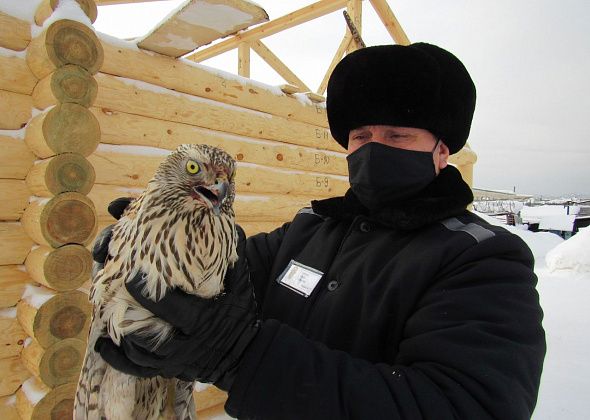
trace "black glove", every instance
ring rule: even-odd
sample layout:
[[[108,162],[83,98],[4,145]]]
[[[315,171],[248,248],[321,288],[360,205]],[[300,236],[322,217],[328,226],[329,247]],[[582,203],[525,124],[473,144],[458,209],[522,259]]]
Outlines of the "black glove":
[[[95,273],[103,267],[108,255],[108,248],[112,235],[114,225],[112,224],[102,230],[97,236],[93,245],[92,253],[94,261],[98,264],[95,265]],[[109,204],[108,211],[115,219],[119,220],[130,203],[134,199],[130,197],[122,197],[116,199]]]
[[[141,273],[126,284],[128,291],[140,304],[160,318],[171,324],[175,329],[175,334],[161,346],[153,350],[149,337],[131,334],[122,338],[120,347],[116,346],[109,338],[100,338],[94,348],[110,364],[116,369],[135,376],[146,377],[156,376],[175,377],[187,381],[198,381],[206,383],[214,383],[219,388],[227,391],[231,388],[242,356],[260,328],[260,322],[257,317],[255,300],[244,255],[245,241],[243,231],[239,230],[241,235],[238,247],[239,260],[232,269],[228,270],[225,281],[225,291],[217,297],[206,299],[187,294],[177,289],[170,290],[160,301],[156,303],[144,297],[141,292],[142,288]]]

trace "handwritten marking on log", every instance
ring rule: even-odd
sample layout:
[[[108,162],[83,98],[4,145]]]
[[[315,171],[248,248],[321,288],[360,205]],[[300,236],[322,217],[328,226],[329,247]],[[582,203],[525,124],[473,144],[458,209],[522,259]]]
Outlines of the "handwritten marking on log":
[[[92,257],[90,251],[81,245],[68,244],[56,249],[51,248],[44,246],[39,247],[31,251],[26,260],[25,265],[29,274],[34,281],[54,290],[61,291],[67,291],[76,289],[81,286],[84,282],[90,279],[92,266]]]
[[[341,146],[332,138],[328,129],[268,114],[247,110],[170,91],[155,91],[136,83],[130,83],[101,73],[96,76],[99,85],[96,106],[116,110],[163,120],[183,123],[205,128],[251,137],[279,141],[287,143],[337,151],[342,151]]]
[[[204,66],[188,64],[184,59],[178,60],[169,57],[151,54],[110,44],[106,40],[102,40],[105,59],[100,72],[149,83],[179,92],[181,92],[279,116],[327,128],[328,126],[325,107],[305,104],[297,99],[281,93],[276,87],[263,85],[243,78],[214,71]]]
[[[19,355],[23,347],[27,335],[16,318],[6,318],[0,317],[0,331],[3,331],[0,335],[0,359],[3,359]]]
[[[27,62],[33,73],[40,79],[48,75],[56,69],[67,64],[79,65],[94,74],[100,69],[104,58],[101,45],[93,30],[81,23],[67,19],[54,21],[43,33],[32,40],[27,51]]]
[[[251,2],[240,0],[192,0],[173,15],[168,17],[143,39],[138,42],[138,46],[143,49],[153,51],[171,57],[178,57],[184,55],[197,48],[261,22],[268,21],[268,16],[265,10]]]
[[[23,264],[27,255],[33,244],[32,240],[26,233],[23,227],[20,223],[10,222],[0,222],[0,265],[17,264]]]
[[[0,47],[2,47],[18,51],[24,50],[30,43],[31,39],[30,23],[7,14],[0,12]]]
[[[0,89],[18,93],[30,95],[37,82],[37,79],[30,70],[24,58],[0,55]]]
[[[12,265],[2,265],[0,268],[0,308],[8,308],[16,305],[22,296],[26,282],[29,281],[29,275],[22,270],[22,266]],[[2,346],[0,343],[0,359],[2,352]],[[0,331],[4,331],[1,328]]]
[[[28,204],[30,194],[23,180],[4,179],[0,179],[0,197],[2,197],[2,201],[0,201],[0,220],[7,221],[18,221],[21,217]]]
[[[34,195],[46,197],[51,197],[66,192],[78,192],[82,194],[86,194],[91,190],[95,177],[95,171],[91,164],[81,155],[74,153],[63,153],[48,159],[43,160],[35,164],[27,176],[26,181],[28,188]]]
[[[25,230],[29,236],[39,244],[55,247],[73,243],[86,245],[94,235],[97,221],[93,203],[84,195],[73,192],[67,192],[59,195],[48,201],[34,201],[29,204],[22,217],[21,221]]]
[[[20,386],[24,380],[31,376],[21,361],[20,356],[16,356],[5,359],[0,359],[0,372],[2,373],[0,376],[0,396],[5,396],[14,394]]]
[[[51,15],[59,5],[59,0],[43,0],[41,4],[38,7],[35,14],[35,22],[38,26],[42,26],[46,19],[50,17]],[[97,17],[98,12],[96,4],[93,0],[76,0],[82,10],[87,17],[94,23]]]
[[[29,345],[24,348],[21,354],[21,359],[26,369],[46,385],[51,388],[60,385],[68,383],[75,382],[79,376],[82,363],[86,348],[86,344],[83,340],[68,338],[57,342],[45,349],[36,340],[32,340]]]
[[[0,178],[21,179],[25,178],[35,159],[35,157],[31,152],[24,141],[20,139],[0,135],[0,149],[3,153],[0,153]]]
[[[71,419],[73,415],[74,396],[76,391],[76,383],[70,383],[58,386],[52,389],[46,386],[36,378],[27,380],[26,390],[33,389],[32,395],[29,395],[23,390],[24,386],[16,393],[17,399],[16,406],[21,419],[32,420],[61,419]],[[30,400],[33,396],[43,396],[38,400]]]
[[[232,155],[236,160],[246,162],[286,169],[292,169],[342,175],[347,175],[347,164],[344,153],[321,150],[317,149],[243,137],[173,122],[166,122],[152,118],[130,114],[105,108],[92,108],[91,110],[99,122],[101,129],[101,141],[108,144],[147,146],[171,150],[184,143],[205,143],[214,145],[222,148]],[[95,165],[92,155],[89,159]]]
[[[91,306],[85,293],[78,291],[68,291],[51,295],[52,292],[42,287],[40,290],[47,294],[48,300],[39,303],[29,298],[22,299],[17,306],[17,317],[25,332],[35,339],[44,349],[52,345],[65,339],[74,338],[82,341],[86,340],[90,321]]]
[[[17,130],[25,126],[27,121],[31,118],[32,102],[31,96],[8,91],[0,90],[0,129],[7,130]]]
[[[96,98],[98,88],[96,81],[89,72],[80,66],[72,65],[66,65],[59,68],[38,82],[32,93],[33,103],[37,109],[44,109],[50,106],[60,103],[77,103],[86,108],[91,106]]]
[[[31,150],[39,157],[45,158],[62,153],[78,153],[84,156],[90,155],[96,148],[100,140],[100,125],[92,113],[81,105],[70,103],[65,103],[57,105],[48,111],[34,117],[27,126],[25,137],[25,141]]]

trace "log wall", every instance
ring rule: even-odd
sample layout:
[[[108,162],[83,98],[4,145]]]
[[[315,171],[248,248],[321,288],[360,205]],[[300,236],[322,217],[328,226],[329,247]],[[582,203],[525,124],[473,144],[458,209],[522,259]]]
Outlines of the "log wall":
[[[0,13],[0,145],[0,192],[4,199],[0,204],[0,332],[0,419],[71,417],[74,392],[84,352],[91,308],[86,295],[92,262],[89,248],[98,231],[114,221],[106,210],[109,202],[120,196],[138,196],[166,155],[183,143],[206,143],[223,148],[238,162],[235,209],[238,221],[249,235],[273,229],[291,220],[298,210],[310,204],[311,199],[342,195],[348,187],[346,154],[330,135],[324,104],[310,101],[306,96],[211,69],[189,61],[147,53],[118,40],[98,37],[92,28],[68,19],[56,20],[31,36],[31,23]],[[221,414],[226,395],[212,386],[195,393],[200,418],[211,418]],[[470,182],[475,155],[468,147],[451,159]],[[34,18],[40,26],[59,4],[59,0],[43,0]],[[92,0],[76,0],[93,22],[97,11]]]

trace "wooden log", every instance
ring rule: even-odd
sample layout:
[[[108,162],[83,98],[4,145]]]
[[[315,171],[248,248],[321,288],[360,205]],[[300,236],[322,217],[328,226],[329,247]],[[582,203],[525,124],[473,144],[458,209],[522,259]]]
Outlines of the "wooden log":
[[[0,418],[4,420],[20,420],[20,417],[16,409],[16,396],[14,393],[13,395],[2,397],[0,397]]]
[[[76,383],[69,383],[50,389],[37,379],[33,377],[24,382],[22,387],[17,393],[16,407],[19,415],[22,420],[37,420],[56,419],[63,420],[73,418],[73,412],[74,398],[76,390]]]
[[[41,109],[60,103],[76,103],[87,108],[91,106],[96,98],[97,90],[97,85],[96,81],[90,73],[82,67],[75,65],[66,65],[57,69],[39,81],[32,92],[33,103],[36,108]]]
[[[47,112],[38,115],[26,126],[25,141],[32,151],[41,158],[45,158],[62,153],[78,153],[84,156],[90,155],[96,148],[100,140],[100,126],[93,114],[83,106],[71,103],[64,103],[56,106]]]
[[[9,222],[0,222],[0,265],[23,264],[28,253],[33,245],[33,242],[24,229],[21,223]]]
[[[214,102],[168,90],[155,91],[148,87],[101,73],[96,76],[99,87],[96,103],[97,106],[163,120],[183,123],[239,135],[285,142],[292,144],[337,151],[342,151],[342,147],[332,138],[327,128],[312,125],[280,117]]]
[[[32,340],[29,345],[24,347],[20,357],[25,368],[47,386],[51,388],[60,385],[77,381],[86,349],[86,345],[84,341],[70,338],[59,341],[45,349],[36,340]]]
[[[311,199],[309,196],[292,196],[279,194],[267,195],[237,195],[234,205],[238,222],[283,222],[292,219],[300,208],[309,207]],[[105,222],[112,222],[113,218],[108,214],[107,207],[110,202],[119,197],[125,196],[136,197],[141,193],[142,189],[133,189],[117,186],[96,184],[88,196],[94,203],[96,207],[98,220],[100,223]]]
[[[32,166],[35,160],[35,156],[31,152],[24,141],[22,139],[0,135],[0,150],[3,150],[0,154],[0,178],[24,179],[29,170]]]
[[[9,130],[17,130],[25,126],[31,117],[32,113],[32,101],[31,96],[2,90],[0,90],[0,129]]]
[[[25,332],[37,340],[42,348],[47,348],[62,340],[73,338],[84,341],[86,340],[90,321],[91,305],[86,294],[77,290],[57,293],[41,286],[37,287],[29,285],[26,289],[23,298],[17,305],[17,317]]]
[[[84,195],[73,192],[67,192],[59,195],[51,199],[37,200],[30,203],[23,215],[21,221],[26,232],[37,243],[54,247],[59,247],[66,244],[88,244],[95,232],[97,221],[93,203]]]
[[[241,193],[279,193],[297,195],[310,195],[320,197],[340,195],[344,194],[349,187],[348,179],[344,177],[317,173],[309,173],[298,171],[285,171],[247,163],[238,163],[236,179],[236,192]],[[97,183],[102,184],[144,188],[168,153],[162,149],[163,154],[159,155],[144,153],[146,149],[130,147],[113,147],[100,147],[89,159],[97,174]]]
[[[100,42],[92,29],[79,22],[67,19],[62,19],[54,22],[44,31],[31,42],[27,51],[27,62],[34,75],[41,80],[56,69],[65,65],[70,64],[81,66],[94,75],[102,65],[104,56]]]
[[[230,74],[224,74],[182,59],[178,60],[168,57],[150,54],[133,48],[122,48],[119,42],[115,45],[104,39],[102,41],[105,58],[101,72],[158,85],[169,89],[250,109],[256,110],[326,128],[328,127],[325,106],[304,104],[295,98],[281,93],[279,89]]]
[[[54,290],[61,291],[75,290],[91,277],[92,265],[92,257],[90,252],[84,246],[71,244],[55,249],[44,246],[39,247],[31,251],[25,262],[26,269],[30,276],[34,281]]]
[[[0,331],[3,331],[0,335],[0,359],[4,359],[18,356],[20,354],[25,342],[27,335],[19,323],[16,317],[16,308],[4,309],[0,314]]]
[[[7,14],[0,12],[0,46],[8,49],[20,51],[25,49],[29,45],[31,38],[30,23]]]
[[[224,408],[224,402],[217,405],[212,406],[202,410],[197,410],[197,415],[200,420],[211,420],[220,419],[226,418],[227,415]]]
[[[28,203],[30,194],[24,181],[11,179],[0,179],[0,197],[2,197],[2,201],[0,203],[0,220],[7,221],[18,221],[21,217]]]
[[[92,108],[91,110],[99,122],[101,130],[101,142],[110,144],[146,146],[172,150],[183,143],[201,143],[210,144],[224,149],[238,161],[253,163],[285,169],[293,169],[340,175],[347,175],[347,161],[344,153],[297,146],[240,136],[200,128],[184,124],[160,120],[103,108]]]
[[[15,306],[21,298],[25,285],[29,280],[29,275],[25,271],[23,266],[11,265],[0,266],[0,308],[7,308]]]
[[[25,59],[17,56],[8,56],[0,55],[0,69],[3,69],[0,73],[0,89],[17,93],[29,95],[32,93],[33,89],[37,83],[37,79],[30,70]]]
[[[26,183],[30,191],[37,196],[49,197],[60,194],[64,192],[78,192],[82,194],[87,194],[91,189],[95,179],[95,172],[93,167],[86,158],[76,153],[65,153],[38,162],[33,167],[27,176]]]
[[[0,376],[0,396],[6,396],[14,394],[21,385],[23,381],[27,379],[30,375],[30,374],[21,361],[20,356],[16,356],[5,359],[0,359],[0,372],[3,372]]]
[[[42,26],[46,19],[50,17],[51,15],[59,5],[59,0],[43,0],[39,5],[36,11],[34,19],[35,19],[35,23],[39,26]],[[96,4],[93,0],[76,0],[84,14],[89,18],[92,23],[94,23],[97,17],[98,12]]]

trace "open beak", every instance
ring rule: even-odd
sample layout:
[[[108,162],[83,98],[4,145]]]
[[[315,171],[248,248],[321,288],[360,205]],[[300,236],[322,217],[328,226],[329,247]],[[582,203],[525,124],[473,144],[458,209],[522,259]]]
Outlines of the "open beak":
[[[216,216],[220,216],[220,208],[227,194],[228,189],[229,185],[228,182],[222,179],[218,179],[216,183],[212,185],[208,186],[197,186],[193,187],[194,192],[198,194],[204,201],[209,203],[213,212]]]

